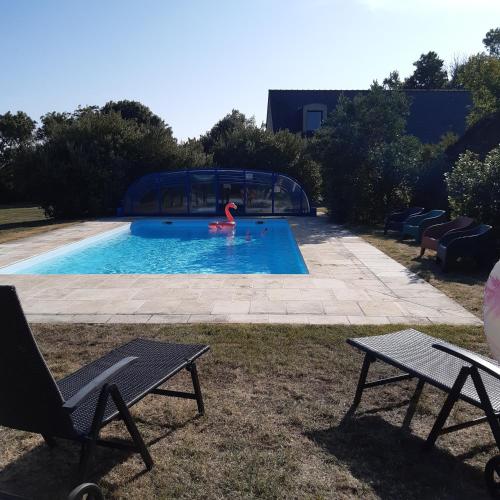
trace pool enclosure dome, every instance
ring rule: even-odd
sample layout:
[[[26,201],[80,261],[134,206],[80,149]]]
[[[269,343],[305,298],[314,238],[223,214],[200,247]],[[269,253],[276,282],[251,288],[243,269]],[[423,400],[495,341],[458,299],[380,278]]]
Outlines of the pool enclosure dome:
[[[311,215],[311,209],[307,194],[298,182],[289,176],[275,172],[252,170],[226,169],[199,169],[193,170],[171,171],[147,174],[134,182],[128,189],[124,197],[121,213],[134,216],[155,215],[206,215],[223,214],[226,203],[232,201],[238,205],[237,215]]]

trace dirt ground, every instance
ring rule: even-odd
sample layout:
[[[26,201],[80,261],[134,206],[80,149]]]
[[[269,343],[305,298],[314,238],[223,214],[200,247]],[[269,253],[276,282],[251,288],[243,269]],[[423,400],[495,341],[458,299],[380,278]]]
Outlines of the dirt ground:
[[[204,325],[34,325],[34,332],[54,376],[58,379],[121,343],[138,336],[178,342],[211,344],[211,350],[198,364],[207,415],[198,418],[194,401],[149,396],[131,410],[156,462],[153,471],[146,472],[138,455],[100,448],[89,479],[103,487],[107,498],[128,499],[207,498],[403,498],[407,499],[448,498],[487,498],[483,482],[483,469],[487,460],[498,452],[486,424],[441,437],[433,451],[423,452],[423,442],[444,399],[443,393],[431,388],[425,390],[410,433],[401,429],[407,402],[415,383],[410,381],[367,390],[355,417],[346,416],[353,397],[363,356],[345,343],[345,338],[393,331],[403,327],[387,326],[356,326]],[[37,435],[1,428],[0,433],[0,490],[32,498],[57,499],[66,497],[77,465],[79,447],[61,440],[56,448],[50,450]],[[481,328],[425,326],[422,331],[480,351],[486,352]],[[454,412],[451,419],[458,422],[478,413],[463,403]],[[169,384],[170,388],[189,389],[188,373],[181,373]],[[106,429],[105,435],[126,437],[121,424],[117,422]],[[381,377],[392,371],[380,363],[374,363],[372,375]]]

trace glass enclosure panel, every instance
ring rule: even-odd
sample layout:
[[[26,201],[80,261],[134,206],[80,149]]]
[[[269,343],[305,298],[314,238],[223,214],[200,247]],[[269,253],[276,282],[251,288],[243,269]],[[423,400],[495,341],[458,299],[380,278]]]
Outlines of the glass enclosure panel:
[[[181,183],[180,185],[162,186],[160,189],[161,213],[168,214],[183,214],[187,213],[187,199],[185,185]]]
[[[157,187],[149,189],[143,192],[134,200],[133,207],[133,212],[140,215],[145,214],[154,214],[159,212],[158,198]]]
[[[230,202],[234,202],[238,207],[237,213],[242,214],[244,213],[245,197],[245,187],[244,180],[245,178],[243,170],[218,170],[218,212],[223,214],[225,205]]]
[[[123,211],[124,215],[193,214],[223,214],[225,205],[231,201],[238,205],[237,215],[252,214],[310,214],[310,205],[306,194],[297,182],[284,175],[268,172],[248,170],[210,170],[177,171],[149,174],[139,179],[130,186],[123,200]]]
[[[299,185],[288,177],[277,175],[274,190],[274,213],[296,213],[300,212],[300,206],[302,191]]]
[[[305,214],[309,214],[310,212],[310,207],[309,202],[307,196],[303,190],[302,192],[302,198],[301,213]]]
[[[126,200],[124,208],[126,214],[147,215],[159,213],[158,192],[158,187],[156,175],[147,175],[134,184],[127,194]]]
[[[190,194],[190,213],[214,213],[216,210],[216,196],[215,173],[191,173],[190,180],[190,185],[191,189]]]
[[[251,172],[247,172],[246,175],[247,190],[246,197],[246,213],[252,214],[265,213],[269,214],[272,213],[272,181],[273,177],[271,173]]]

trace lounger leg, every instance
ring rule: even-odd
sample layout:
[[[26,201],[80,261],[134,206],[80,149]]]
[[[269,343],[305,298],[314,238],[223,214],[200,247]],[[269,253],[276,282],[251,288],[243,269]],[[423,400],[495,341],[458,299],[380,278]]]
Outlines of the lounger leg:
[[[413,395],[411,399],[402,425],[403,429],[409,429],[411,422],[416,410],[418,402],[425,384],[425,380],[419,379],[415,390]]]
[[[463,386],[470,373],[470,367],[463,367],[460,371],[454,384],[438,416],[428,437],[424,446],[424,449],[430,449],[435,443],[452,409],[459,397]]]
[[[361,400],[362,395],[365,385],[369,369],[371,364],[374,360],[372,356],[367,353],[365,356],[361,370],[356,391],[353,402],[349,410],[348,414],[353,414],[358,406]]]
[[[110,387],[110,393],[116,406],[119,411],[132,438],[144,462],[147,469],[151,470],[153,466],[153,460],[139,431],[119,391],[115,385]]]
[[[57,444],[54,438],[51,436],[44,434],[42,434],[42,436],[45,442],[49,448],[54,448]]]
[[[422,258],[424,255],[426,249],[424,248],[426,247],[421,247],[419,257],[417,258]]]
[[[500,449],[500,425],[498,420],[498,416],[496,415],[491,403],[490,399],[485,388],[484,384],[479,372],[476,367],[471,367],[471,377],[473,381],[489,424],[498,448]]]
[[[110,389],[109,385],[105,385],[100,392],[90,432],[86,439],[82,444],[78,474],[78,479],[79,483],[84,482],[87,474],[89,464],[95,450],[97,439],[98,439],[105,410],[109,394]]]
[[[80,459],[78,471],[78,476],[75,484],[79,484],[85,481],[87,474],[89,465],[92,458],[94,454],[96,444],[94,439],[90,439],[82,443],[80,455]]]
[[[199,381],[196,364],[195,363],[191,363],[185,368],[190,372],[197,403],[198,411],[200,415],[204,415],[204,404]]]

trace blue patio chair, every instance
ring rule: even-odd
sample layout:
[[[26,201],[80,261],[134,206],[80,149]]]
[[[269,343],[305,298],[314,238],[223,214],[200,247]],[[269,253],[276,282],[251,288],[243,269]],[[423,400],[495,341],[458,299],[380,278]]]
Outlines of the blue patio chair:
[[[463,231],[455,231],[442,237],[439,241],[436,258],[441,265],[443,271],[447,271],[454,262],[461,258],[472,258],[478,263],[492,254],[493,238],[492,226],[484,224],[482,224]]]
[[[402,238],[409,237],[414,238],[417,243],[420,243],[423,232],[427,227],[446,221],[446,215],[444,210],[432,210],[423,214],[415,215],[410,217],[404,221],[402,233]]]
[[[390,230],[401,232],[403,228],[404,221],[409,217],[415,215],[420,214],[424,211],[424,207],[411,207],[404,210],[400,210],[392,212],[386,217],[384,229],[384,236]]]

